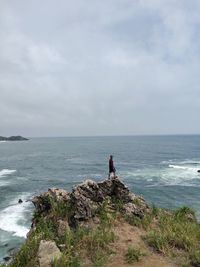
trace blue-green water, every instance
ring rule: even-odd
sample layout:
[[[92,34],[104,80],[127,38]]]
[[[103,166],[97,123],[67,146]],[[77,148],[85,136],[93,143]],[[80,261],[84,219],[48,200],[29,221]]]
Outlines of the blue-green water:
[[[143,196],[147,201],[163,207],[175,207],[185,205],[193,207],[197,212],[197,214],[200,218],[200,176],[197,172],[200,167],[200,136],[136,136],[134,137],[87,137],[65,138],[36,138],[26,142],[5,142],[0,143],[0,259],[7,255],[9,250],[20,245],[23,241],[30,226],[33,207],[30,201],[26,202],[26,200],[30,200],[32,196],[42,191],[46,191],[50,187],[61,187],[67,190],[71,190],[72,186],[87,178],[93,179],[98,181],[108,176],[108,156],[113,153],[117,173],[130,188],[134,192]],[[24,200],[23,204],[18,204],[19,197]]]

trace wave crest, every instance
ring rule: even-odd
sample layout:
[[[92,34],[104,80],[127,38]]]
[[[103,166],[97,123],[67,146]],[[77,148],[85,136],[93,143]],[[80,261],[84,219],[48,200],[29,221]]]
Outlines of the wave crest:
[[[0,177],[3,177],[11,174],[16,172],[16,170],[4,169],[0,171]]]

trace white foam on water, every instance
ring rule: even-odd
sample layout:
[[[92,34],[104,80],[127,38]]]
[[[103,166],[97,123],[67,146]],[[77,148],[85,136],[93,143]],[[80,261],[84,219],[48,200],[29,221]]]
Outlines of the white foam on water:
[[[0,183],[0,188],[1,186],[5,186],[9,184],[10,184],[10,180],[7,179],[7,177],[12,174],[16,172],[16,170],[4,169],[2,170],[0,170],[0,180],[1,178]],[[6,179],[4,179],[5,177]]]
[[[16,172],[16,170],[4,169],[0,171],[0,177],[3,177],[11,174]]]
[[[31,203],[29,202],[25,202],[25,200],[29,197],[31,197],[27,194],[23,196],[20,196],[11,202],[9,206],[1,211],[0,212],[0,229],[12,233],[13,236],[23,237],[25,238],[29,230],[30,229],[22,224],[25,224],[25,216],[24,218],[25,213],[30,207]],[[18,200],[20,197],[23,201],[23,203],[19,204],[18,205]]]
[[[187,169],[187,167],[175,165],[169,165],[169,168],[180,169]]]
[[[200,187],[200,173],[196,172],[200,169],[200,163],[198,160],[194,160],[174,161],[170,160],[167,165],[165,161],[165,166],[155,167],[148,167],[143,169],[139,169],[132,172],[127,172],[123,175],[135,180],[145,180],[149,183],[151,183],[151,185],[148,184],[147,186],[175,186],[173,185],[182,186],[191,186]]]
[[[7,181],[2,180],[4,181],[0,180],[0,187],[9,185],[10,183],[11,182]]]
[[[179,164],[181,165],[175,165],[171,164],[167,167],[169,168],[164,169],[161,174],[161,180],[164,184],[169,185],[191,186],[199,186],[200,184],[200,176],[198,172],[197,172],[200,168],[200,164],[198,167],[195,163],[195,167],[191,163],[191,165],[184,163],[187,165],[182,165],[182,163]],[[198,181],[199,179],[199,183]]]

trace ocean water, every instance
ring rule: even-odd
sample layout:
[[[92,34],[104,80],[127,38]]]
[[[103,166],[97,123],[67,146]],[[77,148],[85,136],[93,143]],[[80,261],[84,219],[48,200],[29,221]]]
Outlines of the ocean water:
[[[108,176],[108,158],[110,154],[114,154],[114,160],[117,173],[130,188],[135,193],[143,196],[148,202],[153,203],[158,206],[174,208],[185,205],[192,207],[197,213],[198,218],[200,219],[200,175],[197,171],[200,167],[200,136],[194,136],[144,136],[122,137],[97,137],[51,138],[34,138],[26,142],[0,142],[0,261],[14,249],[19,247],[24,241],[31,224],[31,218],[33,210],[33,206],[31,200],[33,196],[52,187],[61,187],[69,191],[73,186],[87,178],[93,179],[99,181]],[[23,204],[18,204],[19,197],[23,200]]]

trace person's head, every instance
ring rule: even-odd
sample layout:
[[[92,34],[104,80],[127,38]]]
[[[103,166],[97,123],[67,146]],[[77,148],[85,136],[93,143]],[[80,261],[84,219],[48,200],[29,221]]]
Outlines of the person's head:
[[[114,156],[110,155],[110,159],[113,159],[113,157]]]

